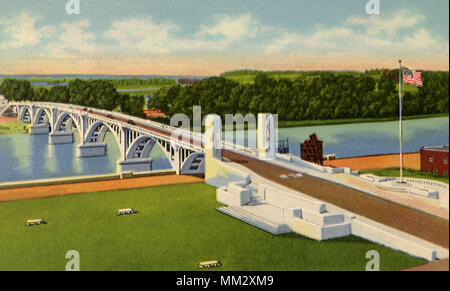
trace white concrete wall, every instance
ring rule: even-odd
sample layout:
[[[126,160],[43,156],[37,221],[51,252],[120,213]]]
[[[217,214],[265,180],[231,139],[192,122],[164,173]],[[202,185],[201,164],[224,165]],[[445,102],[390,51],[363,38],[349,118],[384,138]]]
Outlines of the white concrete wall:
[[[436,259],[436,252],[432,249],[415,243],[398,235],[383,230],[373,225],[357,220],[353,220],[351,224],[352,234],[397,250],[431,261]]]
[[[237,207],[245,205],[249,203],[251,199],[251,193],[250,191],[240,187],[236,186],[230,188],[224,187],[218,188],[216,192],[216,197],[217,201],[228,206],[232,206]]]
[[[326,204],[310,200],[307,200],[299,196],[298,196],[268,188],[265,188],[265,200],[270,204],[282,208],[300,208],[311,212],[318,213],[322,213],[326,212]]]

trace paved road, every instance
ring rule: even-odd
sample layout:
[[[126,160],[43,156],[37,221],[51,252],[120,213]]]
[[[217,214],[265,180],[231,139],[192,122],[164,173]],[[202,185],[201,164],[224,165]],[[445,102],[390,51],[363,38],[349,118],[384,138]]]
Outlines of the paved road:
[[[376,197],[372,196],[356,190],[317,178],[305,174],[301,179],[281,179],[279,175],[288,174],[291,172],[284,168],[226,150],[223,150],[223,157],[231,161],[238,163],[259,175],[274,182],[303,193],[307,195],[329,203],[357,214],[412,235],[446,248],[449,249],[449,221],[432,215],[428,214]]]

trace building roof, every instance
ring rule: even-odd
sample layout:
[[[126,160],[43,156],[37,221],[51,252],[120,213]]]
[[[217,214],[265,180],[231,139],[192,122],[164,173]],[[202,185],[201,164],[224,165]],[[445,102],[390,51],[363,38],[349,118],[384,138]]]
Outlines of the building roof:
[[[436,151],[449,152],[449,145],[446,145],[437,147],[435,146],[425,147],[421,148],[425,150]]]
[[[147,117],[151,118],[160,117],[167,117],[167,115],[165,113],[158,109],[146,109],[148,110],[144,110],[144,114],[145,113]]]

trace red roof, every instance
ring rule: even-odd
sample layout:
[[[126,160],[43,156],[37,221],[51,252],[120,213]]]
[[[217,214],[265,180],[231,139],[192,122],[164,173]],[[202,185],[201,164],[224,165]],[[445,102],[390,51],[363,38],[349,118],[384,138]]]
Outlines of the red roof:
[[[150,118],[161,117],[167,117],[167,115],[159,109],[146,109],[148,110],[144,110],[145,115]]]

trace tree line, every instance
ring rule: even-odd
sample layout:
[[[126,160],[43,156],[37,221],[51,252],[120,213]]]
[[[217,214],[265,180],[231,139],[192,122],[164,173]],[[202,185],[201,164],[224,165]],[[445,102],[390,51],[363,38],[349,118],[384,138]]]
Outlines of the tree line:
[[[119,94],[116,89],[115,85],[109,80],[91,80],[87,81],[78,79],[70,81],[67,86],[54,86],[49,88],[43,87],[33,87],[28,80],[4,79],[0,88],[0,94],[4,95],[8,100],[15,101],[34,101],[63,103],[72,104],[102,109],[110,111],[120,111],[127,114],[139,117],[145,117],[143,110],[145,101],[143,96],[131,96],[127,94]]]
[[[366,118],[397,117],[399,111],[398,88],[398,71],[379,70],[362,73],[346,74],[326,72],[315,73],[313,77],[307,75],[299,77],[293,80],[286,78],[273,78],[268,73],[259,72],[256,76],[253,83],[244,84],[222,77],[215,77],[204,79],[200,82],[189,87],[174,86],[159,90],[150,101],[151,107],[160,109],[171,116],[180,112],[192,117],[192,106],[197,105],[202,106],[202,114],[217,113],[223,118],[225,114],[241,114],[265,112],[279,114],[279,120],[287,121],[296,120],[316,120]],[[448,113],[448,92],[449,72],[423,72],[423,79],[424,87],[416,89],[410,86],[404,85],[403,102],[403,115],[415,115]]]
[[[176,84],[159,90],[149,102],[149,107],[160,109],[170,116],[181,112],[192,117],[192,108],[196,105],[202,106],[202,114],[216,113],[223,118],[225,114],[241,114],[266,112],[278,114],[281,121],[372,118],[393,117],[398,116],[398,71],[374,70],[360,73],[318,72],[302,75],[295,79],[277,78],[263,72],[258,72],[252,83],[242,83],[223,77],[206,78],[193,85],[184,87]],[[119,94],[116,89],[117,83],[111,80],[71,80],[67,86],[41,87],[33,87],[30,82],[25,80],[5,79],[1,84],[0,93],[10,100],[23,100],[67,103],[109,110],[120,110],[124,113],[144,118],[143,110],[145,101],[143,96],[131,96],[127,94]],[[448,113],[448,98],[449,72],[440,72],[424,71],[423,76],[424,87],[419,89],[409,86],[404,86],[403,102],[403,115],[416,115]]]

